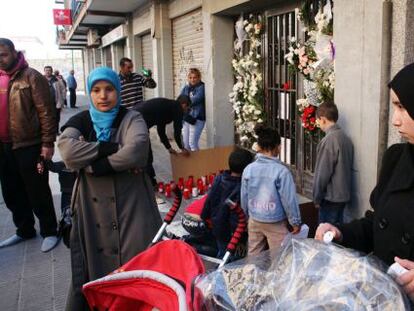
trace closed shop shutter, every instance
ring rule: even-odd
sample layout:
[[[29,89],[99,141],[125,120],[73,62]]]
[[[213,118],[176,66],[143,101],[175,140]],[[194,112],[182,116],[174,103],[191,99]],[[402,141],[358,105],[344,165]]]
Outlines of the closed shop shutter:
[[[149,69],[153,72],[154,71],[153,64],[152,42],[152,39],[150,34],[148,34],[141,37],[141,49],[142,61],[142,65],[145,69]],[[144,100],[146,100],[154,97],[154,89],[144,88]],[[142,68],[138,68],[135,70],[140,73]]]
[[[193,67],[198,68],[203,75],[203,36],[202,13],[201,9],[196,10],[172,20],[172,35],[173,57],[173,73],[174,95],[176,97],[178,96],[182,88],[186,82],[186,76],[188,69]]]

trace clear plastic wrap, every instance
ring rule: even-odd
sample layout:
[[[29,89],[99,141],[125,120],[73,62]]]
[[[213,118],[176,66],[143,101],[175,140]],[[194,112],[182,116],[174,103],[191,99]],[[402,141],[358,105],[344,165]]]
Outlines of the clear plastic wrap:
[[[202,298],[206,310],[300,310],[336,311],[355,310],[410,310],[408,299],[392,278],[385,273],[386,267],[377,259],[371,256],[364,256],[360,253],[331,244],[328,245],[312,239],[293,239],[276,253],[268,251],[227,265],[222,269],[211,272],[198,278],[196,282],[196,287]]]

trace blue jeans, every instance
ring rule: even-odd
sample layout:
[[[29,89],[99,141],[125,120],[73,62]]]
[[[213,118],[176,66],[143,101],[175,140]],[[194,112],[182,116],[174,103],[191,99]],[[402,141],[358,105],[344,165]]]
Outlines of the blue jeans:
[[[188,150],[195,151],[199,150],[199,146],[198,143],[203,129],[205,124],[205,121],[203,121],[197,120],[195,124],[193,125],[189,124],[189,123],[184,121],[183,124],[183,131],[182,129],[184,147]]]
[[[320,205],[319,212],[319,223],[341,224],[343,223],[343,217],[344,209],[346,205],[346,203],[342,202],[332,202],[324,200],[323,200]]]

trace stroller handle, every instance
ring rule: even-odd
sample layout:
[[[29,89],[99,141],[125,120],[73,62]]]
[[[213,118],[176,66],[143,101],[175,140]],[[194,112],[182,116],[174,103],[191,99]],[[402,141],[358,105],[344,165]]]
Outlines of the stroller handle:
[[[169,211],[166,215],[164,219],[164,222],[168,224],[170,224],[176,215],[180,207],[182,200],[182,193],[179,187],[175,186],[173,189],[173,191],[175,195],[174,201]]]
[[[180,189],[177,186],[173,188],[173,191],[175,195],[174,201],[169,211],[164,218],[163,223],[161,227],[158,231],[157,233],[148,247],[150,247],[159,241],[162,237],[166,229],[166,228],[172,221],[176,215],[180,207],[182,200],[182,194]]]
[[[227,246],[227,251],[233,254],[235,252],[237,245],[242,237],[242,234],[246,231],[247,227],[247,222],[246,217],[243,210],[241,208],[239,204],[227,198],[226,203],[230,208],[231,212],[235,213],[236,214],[238,219],[238,223],[236,228]]]

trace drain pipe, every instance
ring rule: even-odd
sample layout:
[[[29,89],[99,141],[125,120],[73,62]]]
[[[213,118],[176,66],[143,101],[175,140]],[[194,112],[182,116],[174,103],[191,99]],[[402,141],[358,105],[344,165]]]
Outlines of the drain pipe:
[[[392,0],[384,0],[382,4],[382,44],[381,48],[382,52],[381,62],[380,93],[379,123],[378,152],[377,172],[380,171],[383,156],[388,146],[388,132],[389,122],[390,100],[388,84],[390,77],[392,32],[392,7],[393,5]]]

